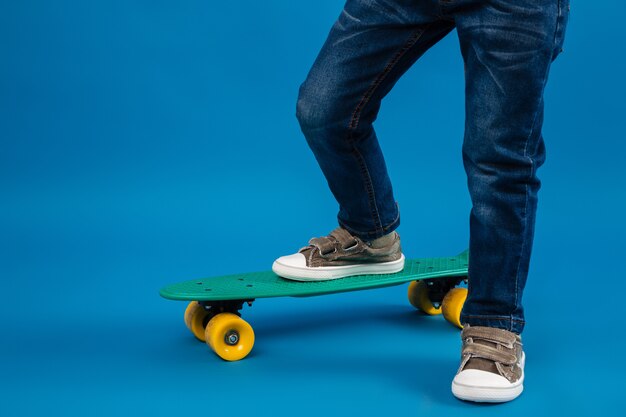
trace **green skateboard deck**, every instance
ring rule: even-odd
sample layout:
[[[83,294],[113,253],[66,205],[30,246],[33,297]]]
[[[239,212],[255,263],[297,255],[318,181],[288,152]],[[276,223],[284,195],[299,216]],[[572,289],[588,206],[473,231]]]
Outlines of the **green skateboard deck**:
[[[305,297],[393,286],[415,281],[409,287],[409,301],[417,308],[428,314],[438,314],[443,313],[447,320],[460,327],[459,316],[466,294],[465,288],[454,288],[467,278],[469,252],[467,250],[455,256],[446,257],[406,259],[403,271],[391,274],[371,275],[361,275],[325,281],[315,281],[301,282],[282,278],[271,271],[245,273],[191,280],[167,286],[160,290],[160,295],[166,299],[190,301],[185,314],[185,322],[187,326],[198,339],[206,341],[219,356],[227,360],[239,360],[246,356],[251,349],[254,342],[254,334],[250,325],[241,319],[240,311],[245,303],[251,305],[254,300],[261,298],[284,297]],[[449,306],[446,310],[446,298]]]
[[[314,296],[342,292],[370,289],[402,284],[411,281],[447,277],[467,276],[468,250],[454,257],[407,259],[403,270],[397,273],[381,275],[361,275],[325,281],[316,281],[302,282],[285,279],[280,277],[271,271],[245,273],[208,278],[204,278],[182,282],[164,287],[160,292],[161,297],[173,300],[204,301],[251,300],[262,298],[294,296]]]

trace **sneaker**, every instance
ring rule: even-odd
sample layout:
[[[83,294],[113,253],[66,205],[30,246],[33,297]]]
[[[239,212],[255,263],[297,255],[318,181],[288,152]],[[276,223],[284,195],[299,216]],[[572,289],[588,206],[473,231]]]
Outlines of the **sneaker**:
[[[277,275],[289,279],[301,281],[317,281],[337,279],[355,275],[378,274],[387,274],[401,271],[404,267],[405,258],[401,251],[400,238],[395,231],[372,241],[366,242],[351,234],[346,229],[339,227],[331,232],[328,236],[311,238],[308,246],[302,248],[295,254],[280,257],[273,262],[272,269]]]
[[[455,397],[463,400],[479,402],[503,402],[510,401],[518,397],[523,391],[524,370],[525,355],[522,349],[521,337],[515,333],[496,328],[464,325],[461,335],[463,343],[461,364],[452,383],[452,392]]]

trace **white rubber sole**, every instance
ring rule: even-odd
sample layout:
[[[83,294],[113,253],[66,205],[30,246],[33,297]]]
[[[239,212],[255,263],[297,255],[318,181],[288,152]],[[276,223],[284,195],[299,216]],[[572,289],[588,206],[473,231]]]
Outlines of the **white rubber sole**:
[[[522,370],[522,374],[520,379],[514,383],[506,385],[496,384],[490,385],[489,380],[495,375],[489,372],[476,370],[474,378],[476,384],[458,383],[456,376],[452,383],[452,392],[454,396],[462,400],[476,402],[485,402],[494,403],[507,402],[513,400],[523,393],[524,370],[525,356],[523,353],[520,363]],[[463,372],[475,371],[475,370],[468,370]],[[480,374],[484,374],[482,378]],[[504,380],[505,378],[500,376]]]
[[[403,254],[399,260],[389,262],[338,266],[312,267],[288,265],[281,262],[280,258],[275,261],[272,266],[272,270],[278,275],[284,278],[299,281],[321,281],[337,279],[358,275],[379,274],[389,274],[399,272],[404,269],[405,258]]]

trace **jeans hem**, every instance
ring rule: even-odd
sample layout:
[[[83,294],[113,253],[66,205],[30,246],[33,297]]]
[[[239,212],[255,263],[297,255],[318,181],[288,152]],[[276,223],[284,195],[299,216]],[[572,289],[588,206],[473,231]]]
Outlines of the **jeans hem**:
[[[360,231],[353,228],[349,226],[338,217],[338,222],[341,227],[345,229],[353,235],[358,237],[363,240],[366,241],[372,240],[383,236],[392,232],[397,229],[400,223],[400,214],[398,209],[398,213],[396,217],[392,222],[387,225],[383,226],[372,231]]]
[[[510,316],[500,316],[478,315],[467,315],[461,314],[461,322],[463,325],[468,324],[471,326],[481,326],[498,328],[513,332],[520,335],[523,331],[525,324],[524,320],[514,318]]]

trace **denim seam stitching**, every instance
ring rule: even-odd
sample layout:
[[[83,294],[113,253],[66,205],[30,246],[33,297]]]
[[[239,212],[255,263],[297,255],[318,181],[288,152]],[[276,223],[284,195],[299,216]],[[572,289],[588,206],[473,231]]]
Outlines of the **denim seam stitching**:
[[[520,323],[525,323],[525,320],[512,318],[511,316],[498,316],[478,315],[463,315],[463,318],[474,318],[490,320],[499,320],[510,321]]]
[[[535,131],[539,109],[539,105],[544,101],[541,97],[533,116],[533,120],[530,131],[526,139],[524,149],[524,157],[530,161],[530,172],[529,179],[532,179],[535,168],[534,160],[528,156],[528,145],[531,137]],[[517,268],[515,276],[515,298],[514,303],[517,307],[519,296],[519,275],[522,259],[522,254],[527,244],[526,239],[526,233],[524,233]],[[529,196],[528,193],[528,184],[525,184],[525,195],[524,218],[524,232],[525,232],[528,226],[528,200]],[[543,83],[543,89],[545,89],[550,64],[548,64],[544,72]],[[513,321],[513,312],[510,313],[511,319]],[[559,0],[559,8],[562,1]],[[557,27],[558,29],[558,22]]]
[[[525,184],[525,195],[524,218],[524,236],[521,247],[519,259],[515,276],[515,300],[514,304],[517,305],[519,296],[519,275],[522,259],[522,254],[527,244],[526,239],[526,230],[528,226],[528,196],[529,198],[528,189],[528,184]],[[526,139],[524,149],[524,157],[530,161],[530,172],[529,179],[532,179],[533,174],[535,171],[535,167],[534,160],[528,156],[528,145],[531,137],[535,131],[536,123],[537,121],[538,109],[534,111],[533,120],[530,131]],[[558,10],[557,17],[557,21],[555,26],[554,45],[556,44],[556,39],[558,32],[561,13],[561,0],[558,0],[557,5]],[[544,73],[543,82],[543,88],[545,88],[548,69],[549,71],[549,64]],[[513,312],[511,312],[511,320],[513,320]],[[539,100],[541,105],[542,99]]]
[[[403,56],[413,47],[426,31],[430,27],[430,23],[423,28],[414,31],[398,52],[394,55],[374,81],[366,91],[353,112],[349,125],[349,129],[356,129],[360,120],[360,115],[367,104],[378,87]]]
[[[362,155],[359,151],[354,142],[352,142],[352,152],[358,162],[361,169],[361,174],[364,180],[365,184],[366,191],[368,194],[368,201],[370,208],[371,215],[375,222],[376,231],[382,230],[382,223],[380,217],[379,211],[376,202],[376,197],[370,174],[364,159]]]
[[[525,196],[523,237],[517,268],[515,276],[515,299],[514,303],[517,307],[519,296],[519,275],[523,256],[522,255],[527,244],[526,239],[526,232],[528,225],[528,205],[529,199],[528,184],[525,184]],[[530,141],[530,138],[535,130],[535,127],[537,118],[538,110],[534,114],[530,132],[525,142],[524,151],[524,157],[530,161],[530,170],[529,179],[532,179],[535,168],[534,160],[528,156],[528,145]],[[513,320],[513,312],[511,312],[511,320]]]
[[[563,13],[562,6],[562,0],[558,0],[557,3],[557,15],[555,28],[555,32],[553,42],[553,48],[557,48],[557,40],[560,30],[561,22]]]
[[[361,168],[361,173],[364,179],[366,188],[368,195],[371,214],[376,226],[377,231],[385,232],[384,230],[375,198],[375,194],[367,166],[362,156],[354,143],[353,136],[353,132],[358,127],[361,113],[370,100],[374,93],[389,73],[406,53],[409,50],[413,47],[430,25],[415,31],[411,35],[401,48],[384,67],[382,72],[378,74],[374,81],[366,91],[354,110],[348,127],[348,141],[352,143],[353,152]]]

